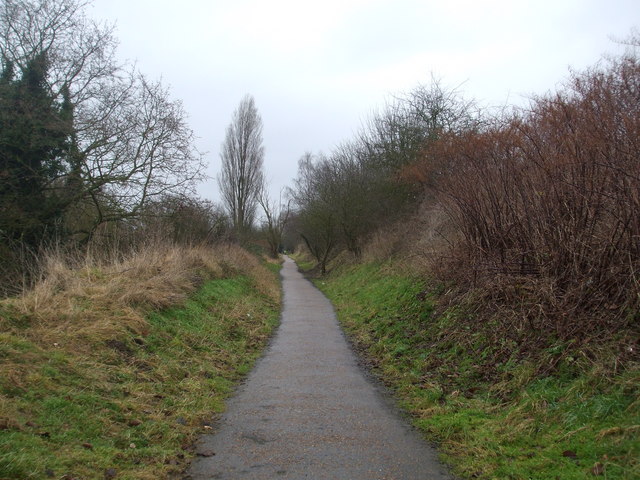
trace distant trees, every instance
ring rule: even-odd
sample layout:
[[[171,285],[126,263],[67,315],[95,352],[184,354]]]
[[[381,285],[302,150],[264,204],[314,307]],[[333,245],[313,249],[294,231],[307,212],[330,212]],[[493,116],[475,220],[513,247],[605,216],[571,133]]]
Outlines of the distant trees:
[[[227,129],[221,152],[222,170],[218,177],[218,183],[222,196],[224,204],[231,218],[233,227],[237,237],[240,241],[244,241],[255,219],[260,195],[263,190],[264,180],[263,166],[264,150],[262,143],[262,120],[257,110],[253,96],[247,95],[242,100],[233,115],[232,120]]]
[[[296,208],[295,226],[299,235],[320,266],[322,273],[325,273],[327,263],[339,246],[339,238],[336,211],[337,207],[331,197],[331,167],[325,156],[321,156],[316,159],[312,154],[307,152],[300,159],[298,165],[298,174],[293,187],[290,193],[294,201]]]
[[[262,231],[267,243],[271,257],[277,258],[283,246],[283,237],[285,229],[289,221],[291,213],[291,201],[284,202],[281,193],[277,201],[270,198],[264,187],[258,197],[258,202],[262,209],[264,215],[264,219],[262,223]]]
[[[430,87],[420,86],[405,96],[397,98],[380,113],[371,118],[354,140],[341,145],[327,156],[306,154],[301,158],[295,183],[290,192],[295,204],[295,224],[301,239],[318,262],[321,272],[325,270],[329,260],[343,248],[358,258],[367,239],[384,224],[397,221],[417,206],[423,197],[425,179],[408,172],[424,157],[426,151],[442,136],[453,132],[471,130],[479,126],[480,118],[471,102],[464,101],[455,91],[447,92],[435,81]],[[434,170],[430,183],[443,172]]]

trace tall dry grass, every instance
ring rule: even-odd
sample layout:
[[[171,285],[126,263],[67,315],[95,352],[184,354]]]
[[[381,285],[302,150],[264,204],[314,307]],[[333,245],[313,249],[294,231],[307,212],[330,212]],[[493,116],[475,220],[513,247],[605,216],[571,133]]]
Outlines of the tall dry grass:
[[[10,330],[17,317],[30,327],[22,330],[22,334],[41,346],[48,348],[64,344],[67,348],[72,344],[76,350],[91,352],[92,345],[127,334],[145,335],[148,327],[145,317],[149,312],[179,305],[206,280],[241,274],[250,276],[259,291],[270,298],[277,299],[280,291],[270,272],[252,255],[235,245],[202,246],[188,247],[155,243],[121,254],[105,255],[103,251],[98,255],[94,252],[69,254],[54,249],[41,258],[40,281],[21,295],[0,301],[0,331]],[[2,316],[2,310],[10,313]]]

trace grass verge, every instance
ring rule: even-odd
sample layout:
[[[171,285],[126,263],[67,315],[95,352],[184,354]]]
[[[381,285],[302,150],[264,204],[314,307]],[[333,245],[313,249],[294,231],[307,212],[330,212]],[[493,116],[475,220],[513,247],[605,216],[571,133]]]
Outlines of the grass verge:
[[[223,401],[259,355],[279,317],[279,289],[277,276],[244,252],[227,248],[214,251],[171,251],[147,253],[119,264],[59,272],[56,289],[31,292],[23,297],[0,302],[0,363],[3,373],[0,379],[0,478],[133,479],[178,478],[192,456],[191,447],[198,434],[209,431],[212,413],[223,410]],[[182,272],[167,279],[167,269]]]
[[[616,339],[601,347],[598,357],[550,340],[536,353],[522,351],[508,340],[496,338],[491,325],[474,325],[473,318],[461,306],[438,310],[439,289],[401,272],[390,263],[370,263],[339,269],[316,283],[334,303],[340,320],[356,347],[373,367],[374,371],[396,392],[401,406],[413,415],[416,426],[439,445],[443,460],[452,466],[454,473],[465,478],[492,479],[569,479],[600,478],[629,480],[640,478],[640,369],[637,363],[628,364],[625,369],[615,369]]]

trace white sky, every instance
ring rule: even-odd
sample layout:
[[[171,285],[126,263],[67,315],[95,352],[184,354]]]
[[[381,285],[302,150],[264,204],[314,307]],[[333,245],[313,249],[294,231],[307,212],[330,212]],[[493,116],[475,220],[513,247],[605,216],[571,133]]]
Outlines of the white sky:
[[[306,151],[328,152],[340,142],[350,139],[370,113],[391,97],[430,80],[432,73],[447,88],[459,87],[465,96],[485,105],[523,104],[527,96],[552,90],[567,77],[570,67],[580,70],[596,63],[605,53],[619,53],[623,48],[612,41],[612,37],[625,38],[640,22],[640,1],[634,0],[287,0],[96,0],[87,12],[97,19],[116,24],[116,37],[120,40],[119,57],[137,62],[138,68],[150,78],[162,78],[173,98],[182,100],[198,139],[197,147],[206,153],[209,176],[215,177],[220,168],[219,150],[232,115],[244,94],[253,94],[264,124],[265,168],[274,195],[296,175],[298,158]],[[219,195],[214,177],[198,189],[201,196],[218,201]]]

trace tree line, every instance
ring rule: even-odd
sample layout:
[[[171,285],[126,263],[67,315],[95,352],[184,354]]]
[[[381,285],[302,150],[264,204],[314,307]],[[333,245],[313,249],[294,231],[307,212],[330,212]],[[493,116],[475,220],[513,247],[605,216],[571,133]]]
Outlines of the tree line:
[[[407,174],[422,162],[427,149],[444,137],[480,129],[484,120],[474,102],[466,100],[456,91],[448,91],[435,79],[430,85],[421,85],[407,94],[395,98],[380,112],[371,117],[354,139],[343,143],[329,154],[314,154],[307,152],[299,159],[298,174],[290,191],[295,207],[291,228],[297,232],[307,248],[318,262],[321,272],[325,273],[328,262],[341,250],[346,250],[356,257],[360,256],[363,246],[374,232],[401,219],[408,219],[429,193],[425,185],[415,181],[407,181]],[[428,183],[433,183],[446,172],[435,170]]]
[[[291,193],[294,203],[291,228],[325,273],[331,260],[344,251],[357,258],[372,238],[391,234],[394,225],[403,225],[405,233],[414,230],[412,241],[404,241],[401,248],[414,249],[420,235],[440,234],[423,230],[435,212],[444,212],[447,234],[442,248],[427,252],[438,278],[471,288],[479,286],[497,303],[519,298],[512,331],[545,330],[565,339],[624,328],[636,322],[640,298],[640,143],[640,66],[637,53],[640,40],[636,32],[630,37],[626,53],[606,59],[582,72],[574,71],[557,91],[533,97],[526,106],[484,111],[455,90],[446,90],[436,81],[393,99],[381,112],[374,115],[355,137],[327,154],[303,154]]]
[[[218,180],[223,206],[194,197],[193,187],[204,178],[204,165],[182,106],[160,82],[150,80],[132,66],[116,61],[113,28],[87,19],[84,0],[5,0],[0,7],[0,275],[3,294],[11,293],[29,281],[31,264],[51,245],[120,248],[157,238],[174,242],[198,243],[229,240],[248,245],[259,236],[271,255],[301,243],[317,261],[320,272],[325,273],[332,259],[343,251],[357,259],[373,238],[388,235],[391,225],[417,226],[429,223],[434,210],[446,214],[446,248],[428,253],[459,283],[499,278],[545,293],[528,307],[541,311],[527,328],[549,327],[566,336],[584,329],[572,319],[587,311],[601,311],[600,326],[619,321],[638,306],[640,261],[638,112],[640,84],[637,50],[640,40],[636,32],[628,39],[629,52],[572,75],[558,91],[535,97],[525,107],[488,111],[434,80],[394,99],[366,122],[357,134],[328,153],[305,153],[299,160],[297,176],[284,198],[269,198],[265,178],[262,121],[252,96],[243,98],[233,116],[221,148],[221,170]],[[413,249],[410,242],[399,242],[400,248]]]

